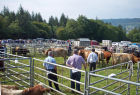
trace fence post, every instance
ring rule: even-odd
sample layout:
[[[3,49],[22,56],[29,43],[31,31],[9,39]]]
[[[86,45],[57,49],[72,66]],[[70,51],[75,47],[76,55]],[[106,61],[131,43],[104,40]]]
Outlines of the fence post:
[[[88,71],[85,71],[85,82],[84,91],[84,95],[88,95]]]
[[[34,85],[34,64],[33,66],[34,62],[32,62],[32,58],[29,58],[30,62],[30,87],[33,87]],[[33,59],[33,61],[34,61],[34,60]]]
[[[137,64],[137,82],[140,83],[140,60]],[[136,89],[136,95],[140,94],[139,91],[140,86],[137,86]]]
[[[130,66],[129,73],[129,81],[131,81],[132,72],[133,68],[132,65],[133,67],[133,63],[131,62],[130,61],[128,65]],[[130,95],[130,84],[128,84],[128,90],[127,95]]]

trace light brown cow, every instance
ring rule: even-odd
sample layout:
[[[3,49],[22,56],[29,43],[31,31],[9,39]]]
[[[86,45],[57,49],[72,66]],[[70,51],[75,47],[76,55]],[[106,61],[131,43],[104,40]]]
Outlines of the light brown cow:
[[[66,62],[66,58],[68,54],[67,50],[66,50],[62,48],[50,48],[47,50],[43,50],[43,53],[47,56],[48,56],[48,52],[51,51],[53,52],[54,57],[63,57],[64,58],[64,62]]]
[[[132,54],[124,53],[113,53],[112,56],[112,64],[114,65],[120,63],[131,61],[134,63],[137,63],[140,59],[140,58],[137,57]]]

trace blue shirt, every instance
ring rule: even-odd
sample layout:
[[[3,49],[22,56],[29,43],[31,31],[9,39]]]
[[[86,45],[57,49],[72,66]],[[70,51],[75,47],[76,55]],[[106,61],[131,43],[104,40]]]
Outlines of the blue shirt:
[[[53,65],[46,62],[48,62],[57,64],[56,63],[56,62],[54,58],[50,56],[48,56],[44,61],[43,66],[47,69],[54,69],[55,65]]]

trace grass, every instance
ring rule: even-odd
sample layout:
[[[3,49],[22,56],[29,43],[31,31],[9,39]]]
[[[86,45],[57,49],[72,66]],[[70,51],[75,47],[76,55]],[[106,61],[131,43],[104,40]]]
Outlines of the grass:
[[[119,68],[115,68],[111,69],[98,72],[96,74],[104,75],[105,76],[110,74],[113,73],[115,74],[121,72],[120,66]],[[63,68],[63,70],[61,67],[57,67],[57,73],[60,75],[62,75],[66,77],[70,78],[70,70],[68,69]],[[101,82],[93,85],[93,86],[101,88],[115,81],[112,80],[105,80]],[[70,87],[70,81],[66,79],[61,79],[63,78],[58,77],[58,82],[69,87]],[[59,85],[60,89],[62,92],[67,94],[68,95],[72,95],[71,90],[66,88],[67,87],[63,87]],[[135,64],[134,67],[134,74],[131,78],[131,81],[136,82],[137,78],[137,71],[136,73],[137,68],[137,64]],[[115,83],[111,86],[105,89],[112,91],[111,90],[123,84],[125,83],[116,82],[118,83]],[[130,88],[130,95],[135,95],[136,93],[136,87],[133,85],[131,85]],[[48,85],[48,81],[43,78],[39,77],[41,76],[35,75],[35,79],[39,80],[44,83]],[[63,58],[59,57],[55,58],[57,63],[63,65],[65,65],[64,62]],[[43,71],[39,70],[35,68],[34,71],[34,72],[44,76],[47,77],[46,73]],[[41,64],[44,62],[35,61],[34,66],[39,67],[43,69],[44,69],[43,65]],[[91,79],[91,83],[92,83],[101,79],[102,79],[104,78],[100,78],[98,77],[92,76]],[[115,78],[122,78],[126,77],[129,73],[127,72],[120,75]],[[45,58],[45,56],[39,54],[34,57],[40,59],[44,60]],[[84,84],[85,79],[84,81],[85,76],[83,72],[81,75],[81,82],[83,82]],[[101,65],[97,65],[97,69],[100,69],[107,66],[111,65],[111,62],[109,65],[105,65],[102,67]],[[114,92],[118,93],[121,92],[125,87],[126,89],[126,85],[124,86],[120,89]],[[18,61],[26,64],[29,64],[29,60],[20,60],[22,61]],[[104,95],[105,93],[101,91],[98,91],[95,95]],[[12,69],[20,73],[23,73],[23,71],[18,69]],[[0,77],[0,81],[7,81],[7,79],[5,78]],[[84,87],[82,84],[81,86],[81,90],[83,93],[84,89]],[[24,78],[20,75],[17,75],[17,77],[22,79]],[[59,95],[59,94],[54,92],[50,94],[55,95],[57,95],[55,94]],[[122,69],[123,71],[127,69],[124,66]],[[25,85],[25,84],[22,80],[20,83],[24,85]],[[9,82],[6,84],[14,84],[13,82]],[[15,65],[19,65],[14,63],[12,63],[11,61],[11,64]],[[90,91],[95,91],[95,89],[90,89]],[[24,68],[25,70],[29,70],[29,68]],[[26,75],[29,77],[29,74]],[[29,55],[30,57],[33,55]],[[14,79],[16,78],[10,77]],[[88,69],[86,70],[89,70],[89,66]],[[84,70],[84,68],[81,69]],[[126,81],[128,79],[127,77]],[[37,82],[34,83],[37,84]],[[127,92],[124,93],[127,94]],[[1,71],[0,73],[2,73]],[[53,86],[54,88],[54,85]]]

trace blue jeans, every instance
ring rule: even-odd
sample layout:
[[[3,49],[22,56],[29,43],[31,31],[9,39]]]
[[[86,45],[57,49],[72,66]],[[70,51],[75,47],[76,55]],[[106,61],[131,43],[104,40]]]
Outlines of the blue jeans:
[[[70,71],[71,75],[70,73],[71,76],[71,79],[78,81],[80,81],[81,77],[81,72],[78,72],[72,73],[71,69]],[[80,84],[78,83],[76,83],[76,90],[80,91]],[[71,81],[71,88],[75,89],[75,82]]]

